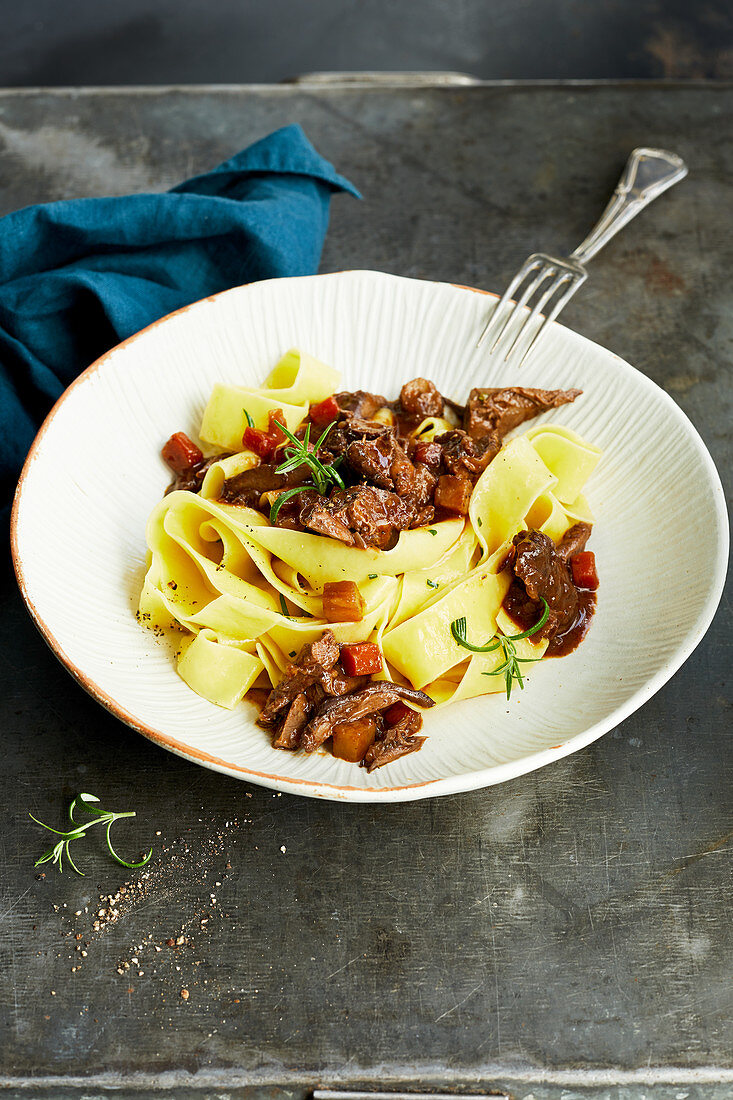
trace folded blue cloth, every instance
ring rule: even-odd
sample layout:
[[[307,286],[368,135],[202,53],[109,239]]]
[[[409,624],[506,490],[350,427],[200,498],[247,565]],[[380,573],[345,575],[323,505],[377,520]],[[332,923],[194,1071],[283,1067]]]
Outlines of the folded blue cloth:
[[[344,190],[359,198],[359,192],[316,152],[299,126],[287,126],[245,149],[209,173],[188,180],[167,193],[71,200],[24,208],[0,219],[0,509],[5,511],[27,450],[50,407],[76,375],[108,349],[169,312],[224,289],[260,279],[313,274],[317,270],[327,226],[331,193]]]

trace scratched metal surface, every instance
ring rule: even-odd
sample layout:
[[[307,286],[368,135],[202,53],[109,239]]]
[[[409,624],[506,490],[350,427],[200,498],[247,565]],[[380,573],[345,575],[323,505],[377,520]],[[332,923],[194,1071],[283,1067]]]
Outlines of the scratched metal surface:
[[[538,772],[484,792],[397,806],[343,806],[276,795],[205,771],[163,752],[110,717],[78,688],[37,637],[5,568],[0,645],[2,766],[0,925],[0,1084],[13,1096],[178,1095],[182,1097],[300,1096],[316,1083],[505,1087],[516,1097],[721,1100],[733,1090],[730,887],[729,619],[722,609],[705,640],[672,682],[631,719],[588,749]],[[723,474],[730,473],[731,209],[733,88],[721,86],[478,87],[469,89],[261,89],[0,94],[0,214],[33,201],[163,188],[214,163],[274,127],[299,120],[317,147],[363,190],[365,202],[336,199],[322,269],[371,268],[498,289],[529,250],[573,248],[594,221],[633,145],[675,148],[690,163],[690,178],[642,215],[593,263],[590,281],[564,315],[567,323],[633,362],[669,392],[696,424]],[[126,834],[131,851],[154,841],[155,856],[147,877],[121,872],[90,839],[82,859],[88,877],[36,875],[31,864],[45,843],[26,811],[58,824],[66,801],[81,788],[140,815]],[[94,916],[127,883],[114,919]]]

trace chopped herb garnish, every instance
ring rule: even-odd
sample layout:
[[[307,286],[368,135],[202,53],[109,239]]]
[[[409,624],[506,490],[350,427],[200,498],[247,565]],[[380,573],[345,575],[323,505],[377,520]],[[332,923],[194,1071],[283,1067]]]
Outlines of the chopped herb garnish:
[[[482,646],[475,646],[466,640],[466,630],[467,626],[465,617],[454,620],[451,625],[451,634],[458,645],[474,653],[488,653],[500,648],[504,660],[494,671],[482,673],[484,675],[495,675],[504,674],[505,678],[507,700],[510,699],[513,682],[517,682],[520,688],[525,687],[520,667],[520,663],[534,663],[542,658],[517,658],[514,642],[530,637],[543,627],[549,615],[549,607],[547,601],[542,599],[544,606],[541,617],[534,626],[518,634],[510,636],[497,635],[494,639]]]
[[[290,651],[289,654],[289,656],[294,658],[297,654],[296,651]]]
[[[34,863],[36,867],[49,861],[58,866],[59,872],[63,871],[62,858],[64,854],[72,868],[80,876],[85,877],[74,862],[69,849],[70,843],[84,836],[91,827],[98,824],[106,825],[106,841],[109,852],[118,864],[131,869],[142,868],[152,857],[152,846],[145,858],[137,863],[131,863],[124,860],[117,854],[112,845],[110,835],[111,825],[118,819],[136,817],[135,811],[121,812],[105,811],[90,804],[98,803],[99,799],[89,793],[82,793],[73,799],[69,807],[68,816],[74,827],[68,831],[57,830],[43,823],[32,814],[28,814],[35,822],[61,838],[57,844],[46,852]],[[78,809],[95,816],[85,822],[77,822],[74,817],[74,809]]]
[[[283,616],[288,617],[286,618],[291,618],[288,611],[286,602],[284,596],[280,593],[279,598],[281,609]]]
[[[429,587],[436,589],[440,586],[439,585],[433,581],[427,578],[426,583]]]
[[[378,574],[375,574],[373,573],[368,575],[368,579],[376,579],[378,578]]]
[[[479,515],[477,518],[477,524],[479,528],[482,527],[482,519]]]
[[[434,536],[438,533],[436,529],[429,529],[429,533]]]
[[[247,424],[250,428],[254,428],[255,426],[253,419],[246,408],[243,409],[244,414]]]

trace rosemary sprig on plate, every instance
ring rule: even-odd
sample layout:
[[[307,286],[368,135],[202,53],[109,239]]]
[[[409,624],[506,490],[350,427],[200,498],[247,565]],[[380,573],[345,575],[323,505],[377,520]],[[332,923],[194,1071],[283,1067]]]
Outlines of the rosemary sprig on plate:
[[[74,827],[67,831],[58,830],[40,821],[33,814],[29,814],[33,821],[60,837],[59,841],[35,862],[36,867],[49,861],[58,866],[59,871],[63,872],[62,856],[65,856],[74,871],[84,878],[84,873],[77,867],[71,855],[70,848],[71,842],[82,838],[91,827],[102,824],[106,826],[106,842],[109,851],[115,861],[126,868],[135,869],[145,866],[152,856],[152,846],[145,858],[137,863],[127,862],[118,855],[112,844],[110,834],[112,824],[118,819],[136,817],[135,811],[120,812],[106,811],[91,804],[100,802],[96,796],[86,793],[81,793],[71,801],[68,812],[69,819]],[[92,815],[91,819],[85,822],[79,822],[74,817],[75,809]]]
[[[291,443],[283,449],[286,460],[276,468],[276,473],[286,474],[305,464],[311,472],[312,481],[284,492],[273,502],[270,511],[270,521],[274,523],[276,516],[285,501],[306,490],[314,490],[324,496],[334,484],[342,489],[346,486],[337,469],[341,459],[337,459],[333,465],[324,464],[318,457],[318,451],[323,445],[329,433],[336,423],[335,420],[325,428],[315,444],[310,443],[311,423],[306,426],[303,440],[298,439],[283,423],[273,421]]]
[[[482,675],[490,676],[504,674],[507,700],[511,698],[511,691],[515,681],[522,690],[524,683],[520,666],[523,663],[534,663],[542,658],[519,658],[516,654],[516,642],[531,636],[540,630],[545,624],[549,615],[549,607],[547,601],[541,598],[544,607],[540,619],[530,628],[518,634],[509,636],[497,635],[494,639],[482,646],[476,646],[468,642],[466,636],[467,624],[464,616],[451,622],[451,633],[457,644],[473,653],[488,653],[500,648],[503,660],[499,667]]]

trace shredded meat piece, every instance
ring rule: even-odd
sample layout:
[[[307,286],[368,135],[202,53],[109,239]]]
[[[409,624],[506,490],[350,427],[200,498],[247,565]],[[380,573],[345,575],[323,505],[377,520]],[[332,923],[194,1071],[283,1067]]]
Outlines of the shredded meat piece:
[[[363,758],[362,764],[370,773],[377,768],[385,765],[403,756],[420,749],[426,738],[415,736],[422,726],[422,716],[413,710],[394,726],[386,730],[381,738],[374,741]]]
[[[304,645],[294,662],[288,666],[283,677],[271,692],[258,720],[261,725],[268,726],[274,724],[281,711],[292,703],[298,695],[319,681],[324,671],[330,670],[339,658],[339,646],[331,630],[326,629],[319,640]]]
[[[500,440],[512,429],[542,412],[574,401],[583,391],[577,390],[548,390],[519,387],[500,388],[473,388],[464,412],[463,428],[475,441],[493,432],[497,433]]]
[[[569,562],[574,555],[583,551],[592,532],[592,525],[584,522],[579,522],[571,527],[562,537],[556,548],[558,556],[565,562]]]
[[[305,693],[299,693],[294,699],[290,705],[284,721],[277,735],[273,741],[273,747],[285,749],[294,750],[298,748],[301,733],[307,723],[309,716],[313,709],[313,705],[308,699]]]
[[[561,633],[570,626],[578,614],[579,602],[578,591],[573,583],[570,571],[566,563],[559,555],[552,540],[539,530],[522,531],[512,540],[517,550],[513,566],[515,576],[523,583],[527,596],[538,605],[536,618],[539,618],[541,607],[539,601],[544,598],[548,602],[549,612],[548,619],[536,636],[550,638]]]
[[[348,676],[337,666],[329,670],[325,670],[320,680],[325,695],[332,696],[342,696],[362,689],[369,681],[369,676]]]
[[[384,397],[361,390],[351,392],[341,392],[333,395],[341,411],[353,417],[366,420],[370,420],[379,409],[389,405]]]
[[[442,417],[444,407],[444,400],[434,383],[426,379],[419,377],[403,384],[400,394],[400,405],[403,410],[410,415],[424,419],[428,417]]]
[[[423,707],[431,707],[435,702],[425,693],[387,681],[374,681],[361,690],[349,695],[329,699],[323,702],[314,716],[306,727],[302,737],[302,747],[308,752],[312,752],[330,736],[334,726],[356,718],[374,714],[387,708],[403,697]]]

